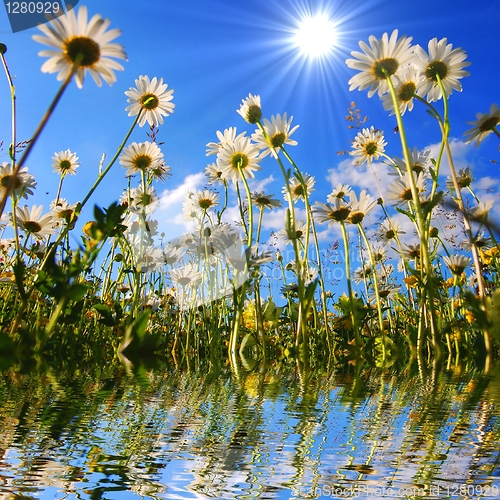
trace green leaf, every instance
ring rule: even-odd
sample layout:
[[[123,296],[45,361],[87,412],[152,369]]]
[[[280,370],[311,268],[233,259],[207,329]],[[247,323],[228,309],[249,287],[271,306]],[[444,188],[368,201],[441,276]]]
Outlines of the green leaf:
[[[15,279],[16,284],[20,295],[23,300],[27,298],[27,296],[24,287],[24,277],[26,268],[25,263],[21,259],[17,259],[15,263],[13,264],[13,268]]]
[[[398,207],[396,207],[396,210],[402,214],[407,216],[412,222],[415,222],[415,216],[410,212],[405,210]]]
[[[75,284],[71,286],[67,292],[67,296],[70,300],[77,301],[78,301],[83,298],[88,289],[87,285],[81,284]]]
[[[424,215],[428,215],[442,199],[444,195],[444,191],[438,191],[434,196],[423,208],[423,211]]]
[[[254,346],[256,343],[255,337],[251,333],[247,333],[242,340],[240,348],[240,352],[244,351],[247,348]]]

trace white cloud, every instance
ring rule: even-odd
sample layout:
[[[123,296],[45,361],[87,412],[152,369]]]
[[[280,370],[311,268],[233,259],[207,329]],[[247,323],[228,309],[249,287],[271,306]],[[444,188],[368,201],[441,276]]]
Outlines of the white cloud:
[[[328,169],[327,179],[330,183],[333,189],[338,184],[348,184],[349,186],[358,190],[366,189],[373,197],[377,198],[381,196],[381,192],[385,192],[388,184],[394,180],[393,176],[388,175],[389,169],[388,165],[381,163],[374,163],[370,166],[365,165],[359,166],[354,166],[351,159],[345,159],[334,169]]]
[[[182,208],[182,203],[188,191],[199,189],[206,183],[206,178],[203,172],[195,174],[191,174],[185,177],[182,184],[173,189],[165,189],[160,195],[160,211],[172,211],[174,214],[179,212]]]
[[[256,191],[259,192],[265,191],[265,187],[275,181],[275,179],[272,174],[270,176],[263,179],[250,179],[249,182],[249,187],[252,193]]]
[[[182,211],[182,205],[188,191],[200,189],[206,182],[206,178],[203,172],[195,174],[191,174],[185,177],[182,184],[172,189],[166,189],[160,193],[160,206],[151,216],[158,221],[158,231],[166,234],[169,239],[175,238],[192,228],[192,223],[187,221],[184,217]]]

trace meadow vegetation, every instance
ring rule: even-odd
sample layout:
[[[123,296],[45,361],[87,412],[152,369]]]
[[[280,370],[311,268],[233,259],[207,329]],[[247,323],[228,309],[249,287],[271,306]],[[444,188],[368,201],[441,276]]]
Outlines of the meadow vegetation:
[[[461,90],[460,80],[468,75],[465,52],[444,40],[431,39],[427,51],[396,31],[379,39],[372,37],[345,63],[357,72],[349,82],[351,89],[368,90],[394,118],[397,132],[391,146],[377,126],[369,126],[354,102],[348,108],[348,125],[353,131],[352,168],[369,165],[375,186],[377,161],[387,166],[391,180],[386,191],[357,192],[345,183],[335,186],[325,201],[314,198],[316,179],[294,162],[292,150],[299,146],[293,137],[296,127],[286,113],[266,118],[260,96],[248,95],[238,110],[240,123],[249,129],[238,133],[236,126],[216,133],[217,140],[207,144],[207,155],[215,159],[206,167],[207,189],[188,192],[182,209],[193,229],[173,241],[159,231],[154,211],[159,207],[159,186],[171,175],[157,136],[166,116],[174,112],[173,91],[159,77],[140,76],[126,93],[131,126],[110,162],[102,161],[94,184],[82,200],[64,199],[64,179],[69,175],[78,175],[79,157],[70,150],[55,152],[51,162],[59,189],[49,209],[30,203],[37,181],[27,168],[30,153],[71,81],[81,87],[88,72],[98,84],[112,84],[125,56],[122,46],[111,42],[120,34],[98,15],[88,20],[85,6],[43,26],[35,41],[51,46],[41,71],[57,74],[61,87],[31,138],[20,141],[16,133],[15,89],[10,75],[5,44],[0,47],[12,103],[12,137],[3,139],[9,159],[0,166],[1,225],[0,256],[0,347],[4,356],[23,358],[45,354],[62,358],[80,353],[83,358],[131,360],[139,356],[172,356],[176,360],[184,358],[242,359],[361,360],[384,367],[398,356],[458,360],[474,358],[496,359],[500,337],[499,232],[487,216],[493,203],[481,200],[475,189],[473,168],[455,170],[450,139],[450,94]],[[441,146],[437,155],[414,148],[403,118],[416,106],[425,106],[435,122]],[[259,173],[262,161],[276,161],[282,174],[283,187],[281,195],[252,191],[251,182]],[[488,134],[499,136],[500,110],[493,104],[488,113],[478,115],[465,139],[479,145]],[[115,177],[123,170],[123,197],[105,207],[92,195],[112,169]],[[453,220],[458,230],[452,238],[440,233],[436,221],[443,216]],[[264,229],[267,216],[283,213],[282,228],[269,235]],[[146,126],[145,142],[129,142],[133,129]],[[93,203],[93,220],[81,220],[84,208]],[[317,236],[328,227],[333,235],[327,245]],[[449,165],[450,177],[443,182],[442,163]],[[239,221],[233,222],[231,207],[238,207]],[[78,232],[80,245],[70,245]],[[399,158],[388,151],[401,151]]]

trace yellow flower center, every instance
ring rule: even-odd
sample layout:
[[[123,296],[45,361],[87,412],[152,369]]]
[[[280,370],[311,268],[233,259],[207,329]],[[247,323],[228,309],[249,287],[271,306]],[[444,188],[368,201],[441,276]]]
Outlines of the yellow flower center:
[[[462,274],[465,269],[465,266],[458,264],[453,264],[449,266],[450,270],[452,273],[453,274],[458,276],[458,275]]]
[[[68,160],[61,160],[59,164],[60,169],[63,171],[69,170],[71,167],[71,162]]]
[[[13,175],[5,175],[0,178],[0,186],[3,188],[8,188],[13,179]],[[22,185],[22,183],[18,177],[16,177],[14,181],[14,184],[13,189],[15,190],[19,189]]]
[[[492,116],[486,120],[479,126],[479,130],[482,132],[492,131],[498,124],[500,122],[500,118],[495,116]]]
[[[215,204],[213,202],[211,199],[207,198],[203,198],[198,200],[198,203],[201,209],[206,210]]]
[[[469,186],[472,182],[472,178],[464,174],[464,175],[459,178],[458,179],[458,184],[460,188],[465,188]]]
[[[442,61],[437,60],[428,64],[427,69],[426,67],[425,75],[427,79],[432,81],[437,82],[437,75],[442,80],[447,77],[448,71],[448,66]]]
[[[385,80],[389,76],[395,74],[399,66],[397,60],[393,58],[384,58],[377,61],[373,64],[371,68],[371,72],[374,77],[379,80]]]
[[[229,162],[232,167],[236,169],[243,169],[247,167],[249,163],[249,159],[247,155],[241,152],[237,152],[232,155],[231,156]]]
[[[341,207],[333,211],[329,214],[329,217],[336,221],[344,221],[349,215],[351,211],[348,207],[344,206],[341,206]]]
[[[138,154],[133,158],[132,163],[135,167],[141,170],[145,170],[146,169],[151,165],[152,161],[151,157],[147,155],[143,154]]]
[[[147,93],[141,96],[140,101],[141,107],[145,109],[150,111],[155,109],[157,108],[159,104],[159,100],[157,96],[151,93]]]
[[[370,141],[371,142],[367,142],[364,146],[364,151],[367,156],[371,156],[377,153],[378,148],[378,144],[376,142]]]
[[[143,193],[140,198],[141,201],[143,206],[145,206],[151,203],[152,201],[152,196],[147,193]]]
[[[401,102],[409,102],[414,97],[416,90],[416,86],[414,82],[410,81],[409,81],[402,84],[398,92],[398,97]]]
[[[273,148],[278,148],[282,146],[285,143],[286,137],[285,133],[281,132],[279,132],[275,134],[269,139]]]
[[[298,197],[301,196],[303,197],[305,193],[304,185],[300,184],[296,186],[295,186],[293,190],[293,194]]]
[[[420,174],[423,170],[423,166],[419,163],[415,163],[412,165],[412,169],[417,175]]]
[[[365,214],[363,212],[359,211],[355,212],[353,212],[349,214],[349,222],[351,222],[353,224],[357,224],[362,222],[364,218]]]
[[[250,105],[246,113],[246,119],[250,124],[254,124],[261,120],[262,115],[262,112],[260,106],[256,105]]]
[[[72,63],[78,62],[79,67],[90,67],[100,60],[100,47],[95,41],[88,37],[80,36],[74,36],[65,42],[64,45],[63,52],[66,58]]]
[[[402,191],[400,196],[402,200],[407,201],[411,201],[412,199],[412,195],[411,188],[408,188],[403,191]]]
[[[38,223],[34,221],[24,221],[22,225],[26,232],[31,233],[36,233],[40,232],[42,228],[39,223]]]

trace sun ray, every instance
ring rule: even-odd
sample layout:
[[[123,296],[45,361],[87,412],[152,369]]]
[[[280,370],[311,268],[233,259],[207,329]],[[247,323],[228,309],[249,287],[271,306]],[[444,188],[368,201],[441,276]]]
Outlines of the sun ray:
[[[304,16],[295,31],[294,38],[294,43],[299,49],[301,53],[310,58],[321,58],[326,56],[331,53],[335,45],[336,39],[336,31],[334,23],[324,14],[319,14],[312,16]]]

